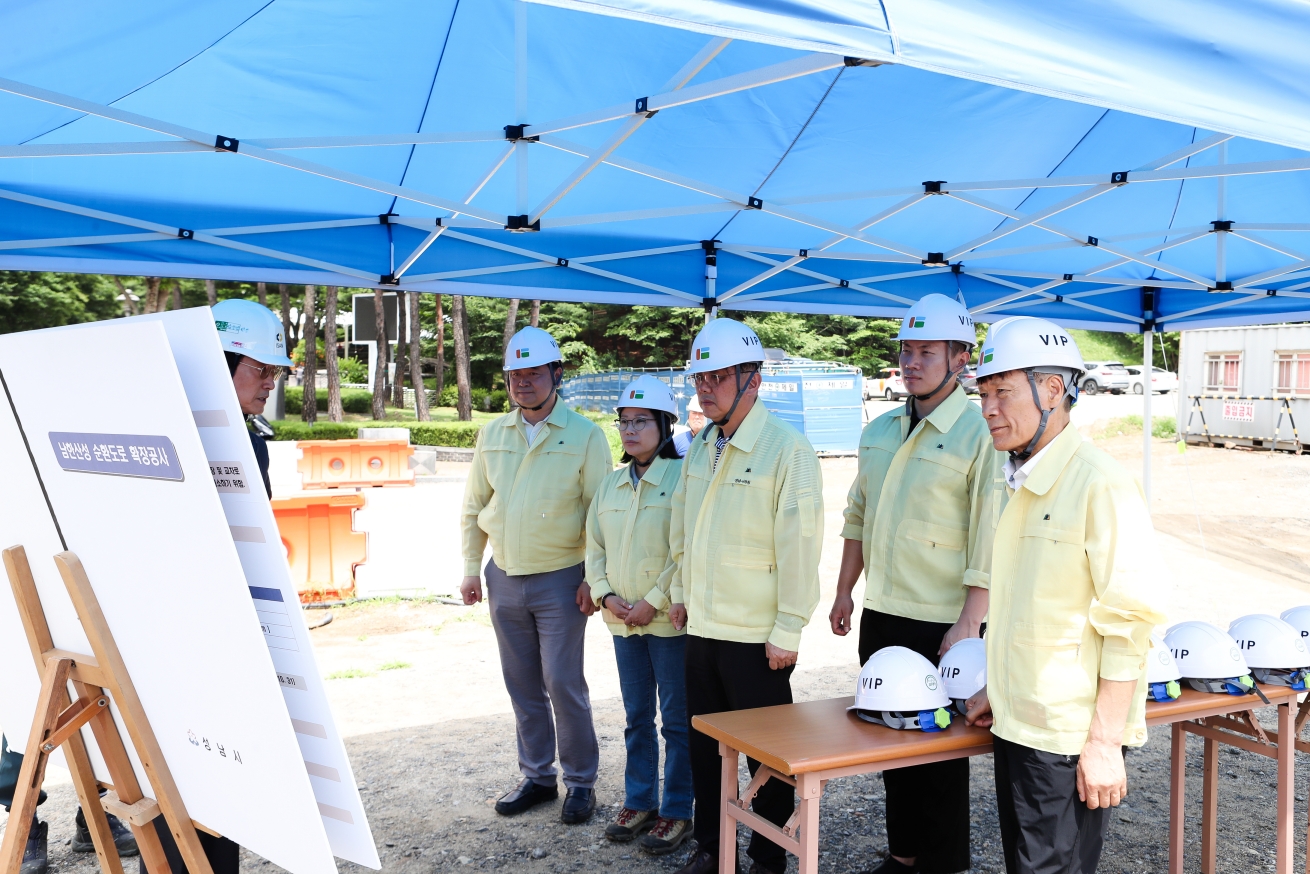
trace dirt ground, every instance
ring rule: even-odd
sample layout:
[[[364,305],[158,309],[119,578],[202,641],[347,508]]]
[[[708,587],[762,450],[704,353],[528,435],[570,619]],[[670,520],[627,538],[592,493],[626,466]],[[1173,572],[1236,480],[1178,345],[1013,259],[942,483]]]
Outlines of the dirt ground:
[[[602,830],[622,804],[623,716],[610,638],[598,618],[588,625],[587,668],[601,748],[598,815],[586,826],[562,826],[557,801],[510,820],[495,815],[491,802],[518,781],[513,724],[485,605],[473,609],[430,600],[373,602],[334,609],[334,622],[313,632],[320,661],[388,872],[507,868],[527,872],[672,870],[685,862],[686,852],[657,859],[604,839]],[[1195,618],[1223,623],[1247,612],[1277,613],[1310,599],[1310,457],[1192,448],[1180,455],[1172,442],[1155,441],[1152,509],[1169,578],[1163,581],[1170,621]],[[826,459],[824,466],[826,515],[821,604],[805,634],[793,685],[797,701],[850,695],[857,673],[854,638],[836,638],[825,627],[840,556],[840,514],[855,467],[853,459]],[[1128,755],[1130,797],[1116,812],[1101,872],[1163,871],[1167,854],[1169,735],[1156,729],[1145,748]],[[1274,761],[1247,752],[1223,750],[1220,771],[1220,870],[1273,870]],[[886,850],[881,777],[869,776],[831,781],[821,805],[821,871],[856,872],[874,867]],[[972,760],[974,872],[1002,871],[990,756]],[[72,835],[73,792],[67,784],[55,786],[42,812],[51,822],[52,871],[91,872],[94,856],[73,856],[64,842]],[[1199,871],[1200,741],[1189,743],[1188,870]],[[1141,435],[1112,435],[1096,442],[1136,473],[1141,470]],[[1304,867],[1307,777],[1304,757],[1296,785],[1296,869]],[[441,554],[432,561],[448,566],[452,595],[460,577],[458,556]],[[247,853],[246,870],[273,871],[274,866]]]

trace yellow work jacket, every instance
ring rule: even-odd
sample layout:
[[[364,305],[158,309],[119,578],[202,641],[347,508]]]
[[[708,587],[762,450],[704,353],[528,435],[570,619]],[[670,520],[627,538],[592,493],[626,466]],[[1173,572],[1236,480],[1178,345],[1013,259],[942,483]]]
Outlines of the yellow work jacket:
[[[674,628],[668,616],[670,601],[668,593],[674,570],[669,548],[670,516],[681,460],[656,458],[634,489],[629,465],[618,468],[606,477],[592,501],[587,518],[586,576],[594,599],[610,631],[616,635],[644,634],[675,636],[686,632]],[[655,617],[648,625],[630,628],[601,605],[605,596],[613,593],[631,605],[643,599],[657,610]]]
[[[585,557],[584,519],[591,501],[602,480],[614,468],[608,441],[599,427],[558,400],[530,447],[527,442],[525,426],[518,410],[492,421],[480,430],[465,491],[461,522],[465,576],[480,575],[484,550],[489,540],[496,566],[511,576],[550,572],[582,563]]]
[[[963,389],[958,388],[908,434],[911,418],[908,409],[893,410],[868,423],[860,437],[858,474],[849,493],[842,538],[862,541],[866,579],[865,608],[928,622],[953,623],[959,619],[968,587],[988,588],[991,563],[992,539],[1004,492],[995,488],[1002,464],[979,408],[969,401]]]
[[[714,467],[718,427],[709,427],[708,439],[695,439],[684,461],[673,503],[670,531],[671,555],[677,566],[670,588],[671,601],[687,605],[689,634],[708,638],[751,643],[770,642],[785,650],[798,651],[802,632],[819,600],[818,568],[823,526],[821,467],[812,447],[798,431],[772,415],[758,399],[725,448],[720,462]]]
[[[998,522],[994,545],[987,635],[988,691],[997,736],[1028,747],[1062,755],[1079,755],[1089,735],[1099,680],[1138,681],[1122,741],[1126,747],[1145,743],[1146,656],[1153,628],[1164,621],[1156,591],[1165,571],[1157,557],[1152,522],[1137,483],[1115,460],[1083,440],[1074,426],[1068,424],[1046,449],[1021,489],[1013,493]]]

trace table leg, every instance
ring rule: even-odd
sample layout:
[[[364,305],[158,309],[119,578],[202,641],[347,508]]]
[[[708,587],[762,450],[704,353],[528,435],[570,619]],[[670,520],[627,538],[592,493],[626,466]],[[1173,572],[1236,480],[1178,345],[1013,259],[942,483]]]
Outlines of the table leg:
[[[721,760],[721,802],[719,864],[719,874],[736,874],[737,852],[737,834],[736,821],[730,814],[731,805],[739,798],[739,752],[721,742],[720,746]]]
[[[804,774],[799,776],[797,785],[800,808],[798,820],[800,848],[798,863],[799,874],[818,874],[819,834],[819,819],[820,805],[823,789],[822,782],[816,774]]]
[[[1204,741],[1202,840],[1201,863],[1201,874],[1216,874],[1217,843],[1216,845],[1217,814],[1218,741],[1207,737]]]
[[[1279,739],[1277,762],[1277,834],[1276,871],[1280,874],[1291,874],[1293,861],[1293,803],[1295,742],[1291,704],[1282,704],[1277,708]]]
[[[1169,874],[1183,874],[1183,864],[1185,848],[1184,831],[1185,826],[1186,736],[1180,723],[1172,723],[1171,728],[1171,761],[1169,865]]]

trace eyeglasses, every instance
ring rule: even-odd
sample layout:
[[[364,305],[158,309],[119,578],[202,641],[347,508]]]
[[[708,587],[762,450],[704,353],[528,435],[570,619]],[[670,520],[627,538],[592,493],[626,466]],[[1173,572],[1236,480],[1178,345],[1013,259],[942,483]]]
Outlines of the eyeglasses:
[[[615,420],[614,425],[621,431],[632,430],[638,432],[644,430],[646,426],[655,420],[647,417],[641,417],[634,419],[621,418]]]
[[[276,380],[281,377],[285,370],[283,366],[260,364],[251,363],[247,361],[242,361],[241,364],[256,370],[260,372],[261,380]]]
[[[726,372],[718,371],[713,372],[692,374],[691,379],[698,388],[706,384],[712,389],[717,389],[723,380],[736,375],[734,371],[730,370]],[[742,373],[748,381],[757,370],[746,366],[742,366]]]

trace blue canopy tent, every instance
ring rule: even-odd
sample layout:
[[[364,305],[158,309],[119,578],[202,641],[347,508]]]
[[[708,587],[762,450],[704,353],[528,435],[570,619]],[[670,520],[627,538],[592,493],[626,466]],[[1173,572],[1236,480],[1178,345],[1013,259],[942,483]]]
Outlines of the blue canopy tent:
[[[503,0],[362,3],[357,0],[220,0],[204,4],[146,0],[125,7],[69,0],[0,7],[0,268],[259,280],[582,301],[895,316],[931,290],[961,295],[982,321],[1023,312],[1077,327],[1126,332],[1296,320],[1310,317],[1310,97],[1310,8],[1293,0],[1046,4],[1033,0],[662,0],[550,0],[550,6]]]

